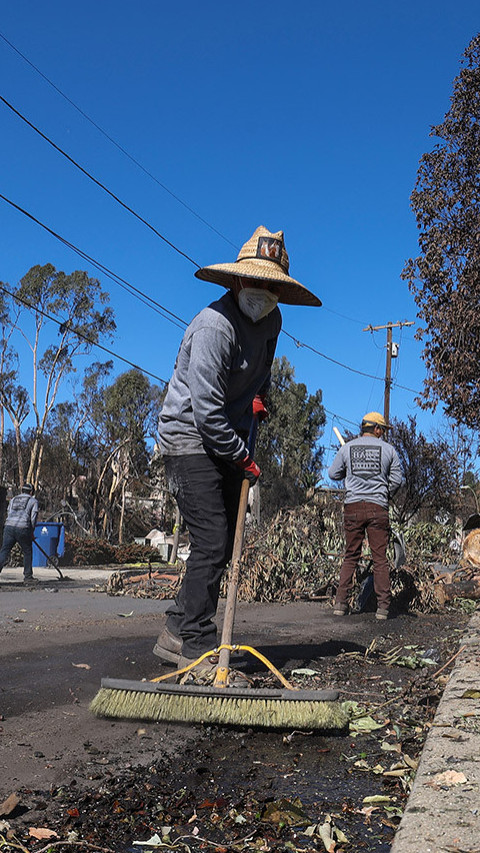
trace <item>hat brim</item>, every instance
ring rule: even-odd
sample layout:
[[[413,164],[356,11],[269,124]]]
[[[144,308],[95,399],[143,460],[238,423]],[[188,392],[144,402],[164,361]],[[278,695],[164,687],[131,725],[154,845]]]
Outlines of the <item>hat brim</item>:
[[[315,306],[319,307],[323,304],[320,299],[299,282],[285,274],[279,265],[270,261],[261,259],[244,259],[232,263],[211,265],[200,269],[195,272],[195,276],[202,280],[209,281],[230,289],[239,277],[249,278],[274,285],[279,302],[285,304]]]
[[[362,419],[362,426],[368,426],[373,427],[377,426],[385,430],[389,430],[393,427],[389,424],[382,424],[378,422],[368,421],[363,421]]]

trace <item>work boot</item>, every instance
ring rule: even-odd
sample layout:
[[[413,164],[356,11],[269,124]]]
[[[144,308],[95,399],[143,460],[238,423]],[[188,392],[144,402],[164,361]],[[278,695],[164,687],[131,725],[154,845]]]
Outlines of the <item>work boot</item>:
[[[343,603],[335,603],[334,608],[334,616],[345,616],[347,613],[347,605]]]
[[[39,579],[38,579],[32,575],[28,576],[25,576],[23,582],[25,585],[32,586],[36,586],[40,584],[41,583]]]
[[[153,653],[165,661],[178,665],[182,647],[182,640],[173,634],[165,627],[158,637],[155,645],[153,649]]]
[[[376,619],[379,620],[387,620],[388,618],[389,613],[388,609],[382,608],[378,608],[376,612]]]

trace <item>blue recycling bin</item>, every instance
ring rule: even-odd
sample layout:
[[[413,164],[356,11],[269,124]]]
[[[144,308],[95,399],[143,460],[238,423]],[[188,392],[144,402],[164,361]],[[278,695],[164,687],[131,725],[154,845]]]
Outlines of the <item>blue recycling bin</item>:
[[[65,538],[65,531],[63,523],[48,522],[40,523],[35,526],[34,535],[36,541],[33,542],[33,567],[46,567],[48,564],[48,557],[62,556],[64,552]]]

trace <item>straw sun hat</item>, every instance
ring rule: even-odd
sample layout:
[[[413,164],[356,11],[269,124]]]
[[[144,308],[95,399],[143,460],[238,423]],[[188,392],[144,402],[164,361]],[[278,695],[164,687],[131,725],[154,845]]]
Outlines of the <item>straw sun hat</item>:
[[[271,285],[280,303],[298,305],[321,306],[321,300],[297,281],[289,276],[289,259],[285,248],[283,231],[271,233],[263,226],[259,226],[251,238],[242,246],[235,263],[216,264],[201,268],[194,273],[197,278],[215,283],[230,289],[239,277],[254,279],[266,286]]]

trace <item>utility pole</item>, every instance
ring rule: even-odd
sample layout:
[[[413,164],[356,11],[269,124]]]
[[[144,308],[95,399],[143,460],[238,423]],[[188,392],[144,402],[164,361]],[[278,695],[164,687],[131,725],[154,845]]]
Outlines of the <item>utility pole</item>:
[[[414,321],[402,321],[395,323],[388,323],[383,325],[375,326],[370,325],[363,329],[363,331],[375,331],[385,329],[387,330],[386,357],[385,383],[384,396],[384,417],[387,424],[389,423],[390,407],[391,371],[391,360],[398,356],[398,345],[393,343],[392,338],[392,328],[399,328],[414,325]]]

